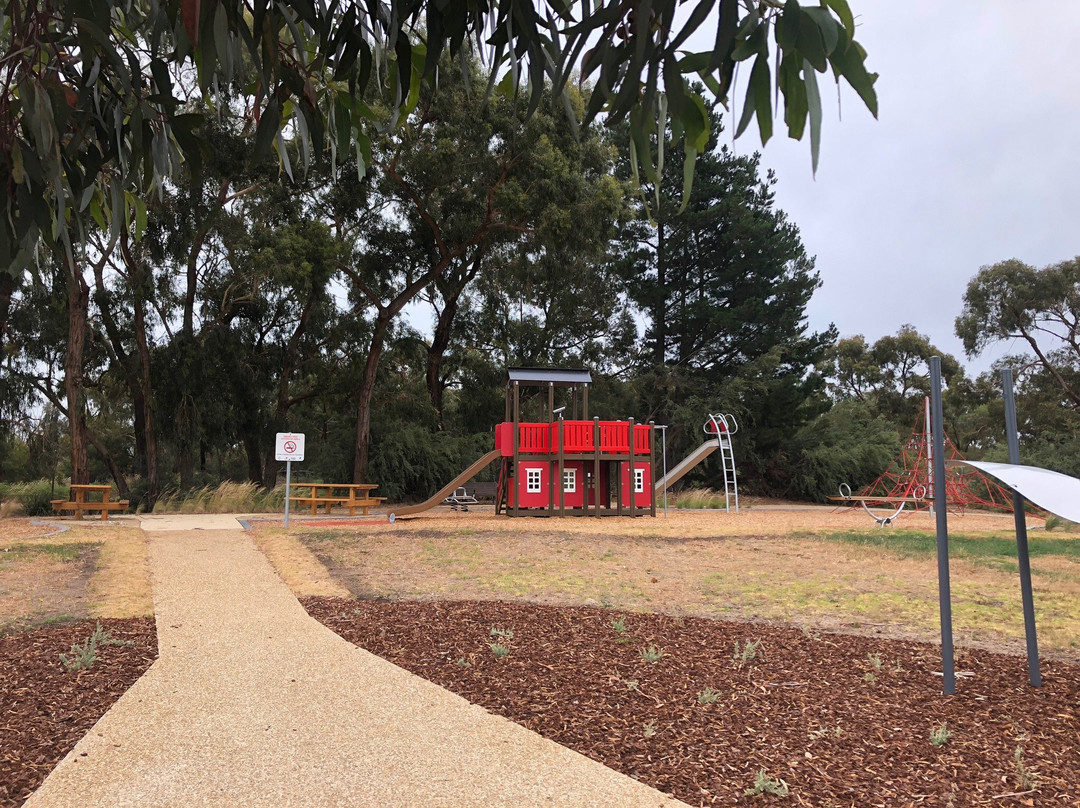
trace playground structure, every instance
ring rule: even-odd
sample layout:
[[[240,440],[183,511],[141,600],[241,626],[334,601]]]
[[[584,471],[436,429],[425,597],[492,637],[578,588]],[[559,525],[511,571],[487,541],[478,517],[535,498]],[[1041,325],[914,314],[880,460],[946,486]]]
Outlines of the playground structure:
[[[934,464],[930,399],[926,398],[921,412],[910,435],[902,446],[900,454],[877,480],[853,494],[845,483],[840,486],[840,496],[829,498],[834,501],[865,509],[881,526],[891,524],[909,505],[913,510],[934,509]],[[953,512],[962,513],[969,507],[1011,512],[1013,508],[1012,494],[973,466],[963,464],[964,458],[945,434],[944,447],[946,501]],[[886,507],[895,511],[890,515],[882,517],[871,513],[870,507]]]
[[[501,460],[495,496],[495,510],[508,516],[655,516],[657,497],[699,463],[720,449],[729,511],[732,503],[738,511],[738,491],[730,437],[738,428],[732,416],[711,415],[703,430],[712,436],[660,480],[655,480],[656,429],[653,423],[639,424],[633,420],[602,420],[588,415],[589,370],[579,369],[508,368],[504,420],[495,427],[495,450],[488,452],[425,501],[392,509],[389,518],[420,513],[443,503],[455,508],[473,503],[467,484],[494,461]],[[531,403],[540,405],[539,421],[522,421],[522,388],[541,388]],[[556,408],[556,389],[561,390],[568,403]],[[569,419],[562,417],[569,408]]]
[[[588,393],[592,375],[587,370],[509,368],[506,390],[506,419],[496,427],[495,446],[502,458],[495,512],[505,512],[508,516],[601,515],[655,516],[656,507],[653,482],[654,430],[652,424],[636,424],[632,418],[622,421],[588,420]],[[547,390],[547,397],[540,396],[543,408],[540,422],[521,421],[521,388],[536,387]],[[555,409],[555,388],[567,388],[570,398],[568,405]],[[569,421],[562,416],[568,406],[571,411]]]
[[[726,505],[725,510],[730,512],[733,501],[736,513],[739,509],[738,500],[738,485],[731,436],[738,431],[738,423],[731,414],[711,414],[703,427],[703,432],[712,436],[665,474],[655,483],[655,495],[659,496],[705,459],[718,450],[720,451]]]

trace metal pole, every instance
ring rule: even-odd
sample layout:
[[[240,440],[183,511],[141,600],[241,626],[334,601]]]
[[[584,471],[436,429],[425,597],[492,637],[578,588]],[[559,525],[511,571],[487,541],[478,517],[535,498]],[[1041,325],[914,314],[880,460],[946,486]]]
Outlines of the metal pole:
[[[942,643],[943,692],[948,695],[955,694],[955,667],[952,626],[951,595],[948,550],[948,538],[943,419],[941,368],[940,357],[935,356],[930,358],[933,448],[934,452],[934,502],[936,513],[940,619]]]
[[[289,528],[290,498],[291,474],[291,460],[286,460],[286,487],[285,504],[284,527]]]
[[[666,425],[656,427],[661,430],[662,438],[663,472],[663,479],[665,480],[664,491],[664,514],[666,519],[668,516],[668,489],[666,481],[667,472],[666,457],[666,433],[667,425]]]
[[[934,455],[933,442],[931,439],[927,444],[927,465],[928,477],[927,494],[931,493],[934,489]],[[924,439],[929,431],[931,420],[931,414],[930,397],[924,398]],[[930,515],[935,516],[935,509],[932,497],[930,497],[931,501],[930,508]],[[911,495],[910,491],[907,495]]]
[[[1032,686],[1042,687],[1039,660],[1031,575],[1024,503],[1022,495],[1014,489],[1013,493],[1013,503],[1024,620],[1025,625],[1029,679]],[[1009,462],[1013,464],[1019,464],[1020,460],[1017,423],[1014,397],[1012,369],[1006,368],[1001,371],[1005,410],[1006,434],[1008,444]]]

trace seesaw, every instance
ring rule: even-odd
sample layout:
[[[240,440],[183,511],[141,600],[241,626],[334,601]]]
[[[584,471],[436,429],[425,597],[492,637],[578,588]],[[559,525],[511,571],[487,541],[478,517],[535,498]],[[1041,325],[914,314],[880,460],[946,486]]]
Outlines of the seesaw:
[[[839,496],[827,497],[831,501],[843,502],[849,504],[858,503],[875,521],[878,527],[882,527],[893,524],[895,519],[904,511],[906,505],[910,503],[921,503],[926,497],[926,488],[922,485],[916,486],[912,492],[913,496],[901,497],[879,496],[864,496],[852,494],[850,486],[843,482],[839,487]],[[896,510],[888,516],[881,516],[872,512],[867,503],[881,504],[891,507],[896,505]]]

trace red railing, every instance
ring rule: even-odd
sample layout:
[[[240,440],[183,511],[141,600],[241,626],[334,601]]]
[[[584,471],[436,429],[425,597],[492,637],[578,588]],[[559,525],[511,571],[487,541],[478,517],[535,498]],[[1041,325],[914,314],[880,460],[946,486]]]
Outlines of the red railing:
[[[559,451],[559,422],[551,423],[519,423],[519,454],[553,454]],[[562,425],[565,444],[564,453],[569,454],[595,453],[595,426],[593,421],[563,421]],[[604,453],[625,454],[629,451],[629,421],[599,421],[600,451]],[[504,421],[496,429],[496,447],[505,456],[513,455],[513,423]],[[634,424],[634,455],[649,454],[650,427],[646,424]]]

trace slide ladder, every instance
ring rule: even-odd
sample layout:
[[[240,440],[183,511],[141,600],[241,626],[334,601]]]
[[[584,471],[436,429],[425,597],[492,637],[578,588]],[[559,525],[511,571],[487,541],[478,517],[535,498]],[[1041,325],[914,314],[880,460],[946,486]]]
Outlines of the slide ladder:
[[[726,499],[726,506],[725,510],[730,511],[732,502],[734,502],[735,512],[739,512],[737,476],[731,436],[738,431],[738,425],[733,415],[717,414],[710,414],[709,419],[702,429],[708,434],[715,434],[719,451],[723,475],[724,491]]]

